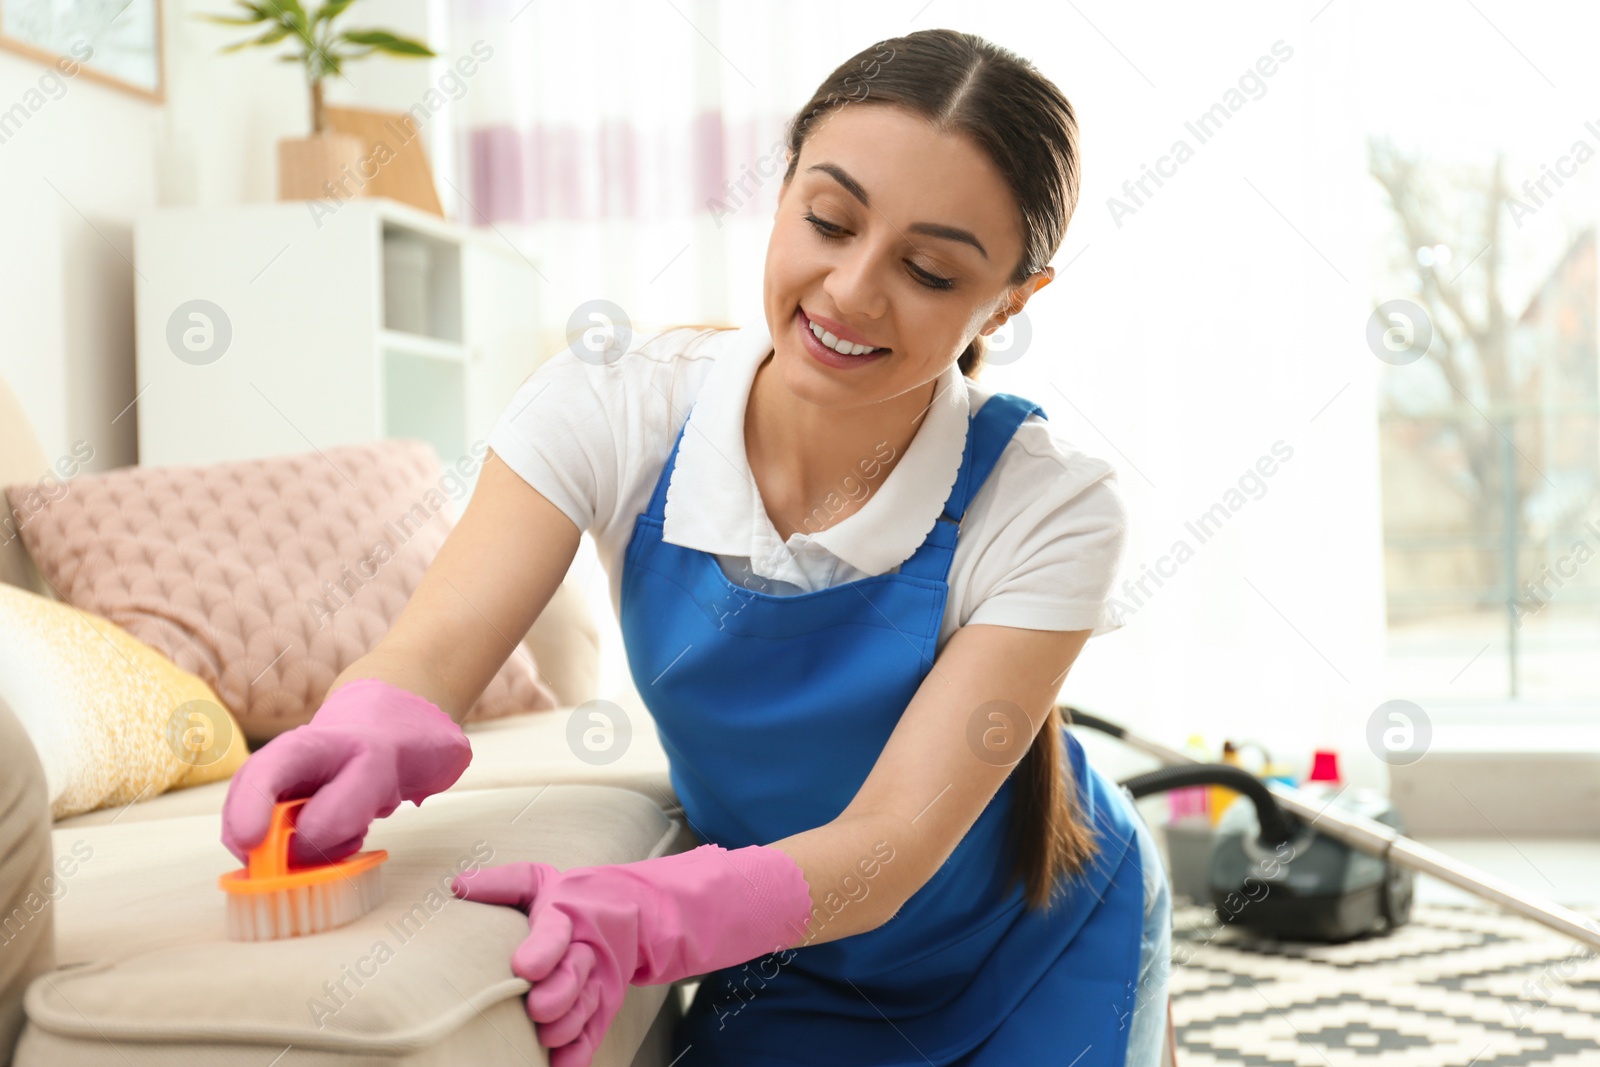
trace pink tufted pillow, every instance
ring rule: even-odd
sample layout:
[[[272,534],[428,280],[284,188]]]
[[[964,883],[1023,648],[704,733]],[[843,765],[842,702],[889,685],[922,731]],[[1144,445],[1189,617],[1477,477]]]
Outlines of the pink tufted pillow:
[[[251,742],[261,742],[310,719],[338,673],[375,646],[397,618],[455,521],[448,492],[461,490],[459,479],[443,477],[434,451],[421,440],[388,440],[263,459],[192,466],[134,467],[76,477],[48,502],[31,482],[6,487],[12,510],[30,516],[20,535],[42,574],[65,601],[111,620],[214,688]],[[467,715],[468,722],[557,707],[556,695],[541,678],[526,647],[520,644]]]

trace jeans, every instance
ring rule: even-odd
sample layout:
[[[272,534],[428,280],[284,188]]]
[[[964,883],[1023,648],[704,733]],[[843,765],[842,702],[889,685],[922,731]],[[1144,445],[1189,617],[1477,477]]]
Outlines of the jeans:
[[[1125,1067],[1161,1067],[1166,1034],[1172,930],[1172,901],[1170,884],[1154,835],[1138,811],[1131,793],[1124,787],[1121,794],[1135,811],[1141,863],[1145,885],[1145,919],[1141,937],[1139,980],[1134,1009],[1131,1014],[1129,1043]]]

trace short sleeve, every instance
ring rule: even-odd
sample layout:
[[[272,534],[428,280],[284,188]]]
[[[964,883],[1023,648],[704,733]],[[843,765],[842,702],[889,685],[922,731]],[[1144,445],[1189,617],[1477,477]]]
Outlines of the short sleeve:
[[[974,565],[970,586],[976,605],[966,622],[1046,630],[1091,630],[1094,637],[1120,629],[1126,622],[1110,595],[1120,564],[1126,537],[1126,509],[1113,467],[1080,454],[1080,465],[1098,469],[1098,473],[1066,472],[1056,465],[1053,476],[1037,477],[1033,483],[1012,486],[1013,491],[1027,491],[1016,514],[1006,516],[999,530]]]
[[[569,346],[543,363],[518,389],[490,431],[486,444],[515,472],[565,513],[581,531],[590,531],[598,514],[608,514],[617,494],[620,449],[605,393],[621,387],[604,366],[583,361]]]

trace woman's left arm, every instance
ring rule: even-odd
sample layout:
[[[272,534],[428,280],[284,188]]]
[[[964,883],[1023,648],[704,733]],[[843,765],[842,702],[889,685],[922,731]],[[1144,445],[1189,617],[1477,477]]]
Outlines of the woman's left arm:
[[[870,930],[888,921],[943,865],[1020,760],[1053,709],[1062,681],[1092,632],[1035,630],[991,625],[969,625],[954,631],[899,721],[868,777],[844,812],[828,824],[770,843],[796,860],[811,889],[813,909],[804,944],[815,945]]]
[[[524,862],[466,871],[452,882],[453,893],[468,900],[519,907],[529,914],[529,934],[512,954],[512,971],[532,983],[525,1002],[553,1067],[587,1067],[631,985],[659,984],[710,972],[774,952],[822,943],[872,929],[887,921],[938,870],[979,816],[1047,719],[1062,680],[1091,631],[1034,630],[971,624],[953,634],[895,727],[880,757],[845,811],[827,824],[775,842],[729,850],[713,844],[671,855],[628,863],[558,870],[549,864]]]

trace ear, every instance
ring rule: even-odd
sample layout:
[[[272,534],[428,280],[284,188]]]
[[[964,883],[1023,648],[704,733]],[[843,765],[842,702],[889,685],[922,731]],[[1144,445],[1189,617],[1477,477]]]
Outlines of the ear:
[[[980,332],[983,336],[988,336],[1005,324],[1010,317],[1020,312],[1032,295],[1055,279],[1055,269],[1047,265],[1016,288],[1007,300],[1000,305]]]

